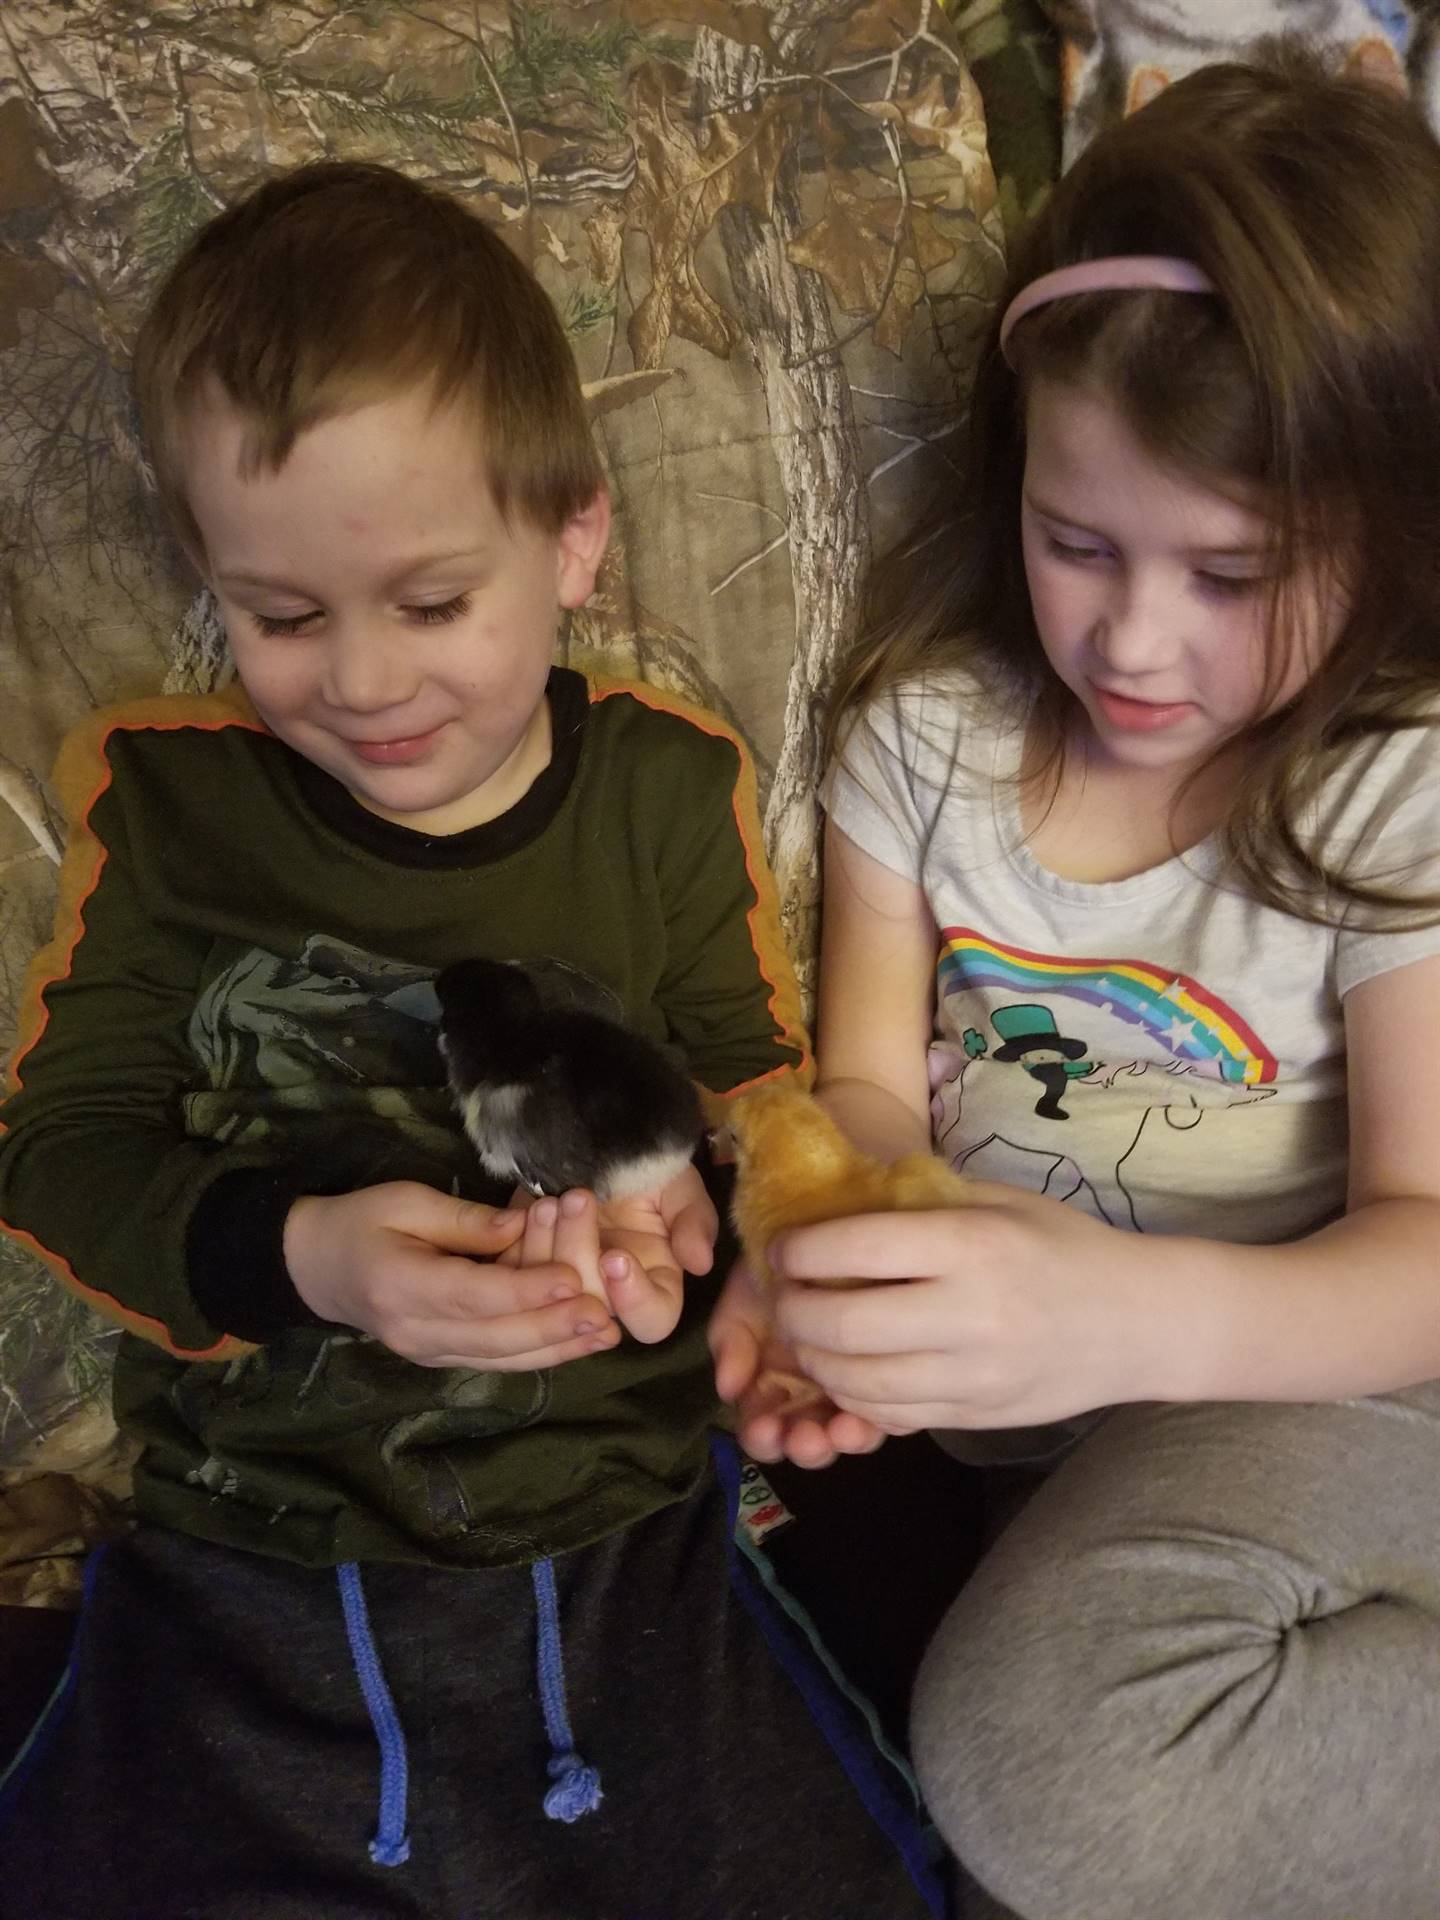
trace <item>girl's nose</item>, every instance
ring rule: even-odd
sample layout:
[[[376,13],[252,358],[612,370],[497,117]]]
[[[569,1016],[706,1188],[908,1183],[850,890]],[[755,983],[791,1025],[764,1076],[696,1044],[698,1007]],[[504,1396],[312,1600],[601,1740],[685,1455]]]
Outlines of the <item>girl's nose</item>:
[[[1096,654],[1112,672],[1138,676],[1170,667],[1179,653],[1182,610],[1161,584],[1132,575],[1117,578],[1094,629],[1093,643]]]
[[[418,689],[420,677],[414,658],[413,637],[386,633],[374,623],[363,619],[336,620],[330,635],[326,666],[325,696],[333,705],[355,713],[374,713],[407,705]]]

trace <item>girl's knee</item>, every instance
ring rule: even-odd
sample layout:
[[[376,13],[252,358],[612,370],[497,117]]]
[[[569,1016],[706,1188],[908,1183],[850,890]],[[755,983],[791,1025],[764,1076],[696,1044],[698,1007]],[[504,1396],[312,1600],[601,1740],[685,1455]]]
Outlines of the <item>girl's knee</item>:
[[[1028,1583],[980,1576],[943,1622],[917,1679],[912,1718],[913,1759],[928,1808],[948,1846],[985,1885],[1029,1920],[1149,1920],[1174,1908],[1174,1894],[1215,1851],[1215,1837],[1244,1815],[1227,1772],[1226,1743],[1263,1702],[1281,1656],[1282,1635],[1256,1634],[1254,1621],[1172,1610],[1175,1593],[1151,1607],[1085,1576],[1083,1567],[1049,1568]]]

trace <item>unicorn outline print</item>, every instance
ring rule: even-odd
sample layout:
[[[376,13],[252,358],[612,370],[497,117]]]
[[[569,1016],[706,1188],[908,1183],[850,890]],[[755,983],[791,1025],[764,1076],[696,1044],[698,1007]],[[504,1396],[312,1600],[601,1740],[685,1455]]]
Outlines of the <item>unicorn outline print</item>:
[[[1071,1200],[1109,1223],[1144,1231],[1146,1187],[1172,1184],[1165,1163],[1203,1149],[1202,1120],[1273,1099],[1277,1059],[1235,1010],[1188,975],[1133,959],[1070,958],[1002,947],[969,927],[943,930],[937,981],[937,1036],[930,1050],[932,1117],[937,1145],[958,1170]],[[966,1134],[966,1104],[988,1116],[984,1134]]]

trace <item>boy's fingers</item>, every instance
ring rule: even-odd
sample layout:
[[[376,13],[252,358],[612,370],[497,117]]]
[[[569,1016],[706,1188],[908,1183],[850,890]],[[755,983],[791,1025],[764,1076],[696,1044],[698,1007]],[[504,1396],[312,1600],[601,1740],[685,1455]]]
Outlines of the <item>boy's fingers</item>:
[[[537,1353],[566,1348],[568,1356],[615,1344],[620,1332],[605,1309],[586,1295],[533,1310],[488,1318],[480,1324],[461,1325],[454,1318],[428,1324],[420,1337],[444,1357],[462,1351],[470,1357],[466,1359],[428,1357],[421,1363],[431,1365],[452,1364],[494,1368],[506,1363],[513,1368],[541,1364],[532,1357]]]
[[[502,1261],[480,1262],[458,1259],[446,1262],[444,1272],[435,1274],[423,1301],[417,1298],[416,1309],[428,1318],[471,1326],[482,1320],[530,1312],[561,1300],[575,1300],[582,1292],[578,1274],[567,1264],[554,1262],[532,1267],[514,1267]]]
[[[642,1343],[652,1344],[668,1336],[677,1322],[682,1295],[683,1275],[674,1267],[644,1267],[630,1255],[613,1249],[605,1254],[600,1265],[610,1305],[627,1330]]]
[[[521,1248],[522,1264],[528,1266],[549,1264],[556,1258],[555,1249],[556,1229],[559,1217],[559,1201],[552,1197],[546,1196],[536,1200],[526,1213]]]
[[[469,1370],[503,1373],[535,1371],[553,1368],[604,1350],[606,1343],[602,1341],[597,1347],[595,1339],[589,1336],[510,1356],[497,1357],[463,1353],[445,1354],[425,1363],[436,1368],[461,1368]]]
[[[553,1259],[573,1269],[585,1291],[603,1300],[606,1292],[599,1265],[600,1253],[598,1207],[593,1195],[582,1188],[565,1192],[558,1202],[558,1215],[553,1242]]]
[[[708,1201],[702,1206],[699,1202],[687,1207],[676,1217],[671,1230],[671,1244],[676,1257],[687,1272],[700,1276],[709,1274],[714,1261],[714,1246],[718,1231],[718,1217]]]
[[[484,1255],[498,1254],[519,1239],[525,1223],[520,1211],[512,1208],[498,1209],[427,1189],[419,1189],[429,1197],[421,1203],[429,1217],[416,1223],[419,1234],[435,1245],[449,1251]]]

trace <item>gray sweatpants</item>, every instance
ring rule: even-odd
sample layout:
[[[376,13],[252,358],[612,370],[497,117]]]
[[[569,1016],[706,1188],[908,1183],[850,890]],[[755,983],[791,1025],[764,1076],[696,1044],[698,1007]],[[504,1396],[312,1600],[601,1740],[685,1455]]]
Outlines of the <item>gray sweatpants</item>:
[[[935,1820],[959,1858],[1000,1904],[973,1908],[1036,1920],[1440,1920],[1440,1384],[1379,1399],[1324,1405],[1147,1406],[1116,1411],[1057,1468],[986,1556],[939,1630],[917,1681],[913,1719],[915,1762]]]

